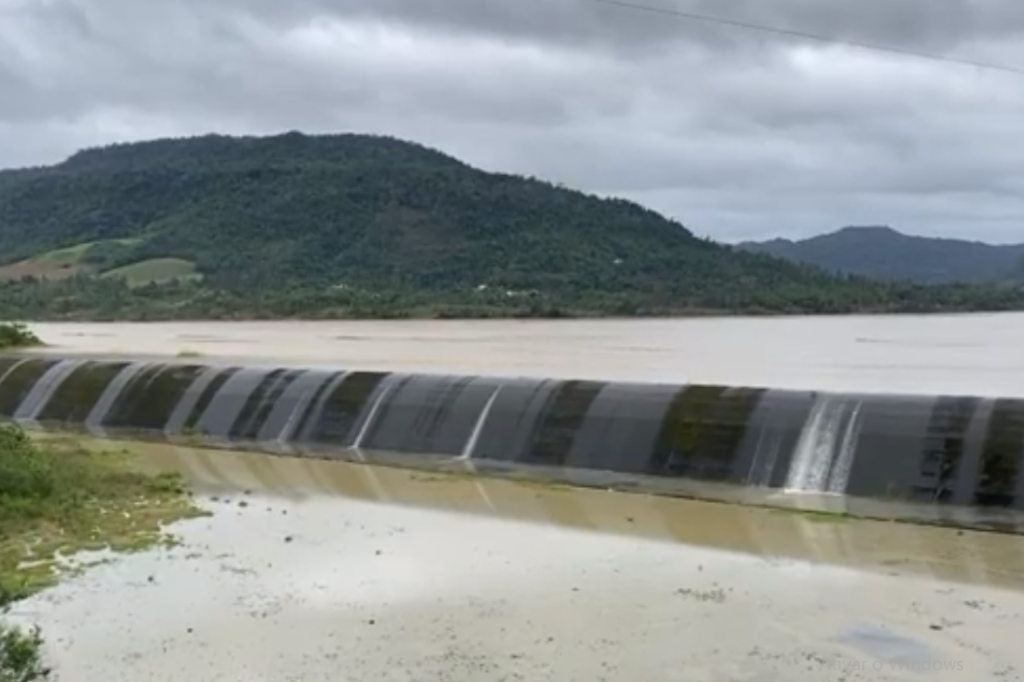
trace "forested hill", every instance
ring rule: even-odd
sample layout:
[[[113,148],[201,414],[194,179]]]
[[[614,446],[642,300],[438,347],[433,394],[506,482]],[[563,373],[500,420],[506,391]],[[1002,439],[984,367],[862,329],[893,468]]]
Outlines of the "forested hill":
[[[739,244],[740,248],[818,266],[830,272],[853,274],[884,280],[906,280],[925,283],[1024,281],[1024,245],[993,245],[975,241],[923,237],[904,234],[888,227],[847,227],[835,232],[795,241],[780,239]]]
[[[963,287],[926,288],[833,277],[811,267],[744,252],[698,238],[681,225],[628,201],[598,198],[533,179],[484,172],[434,150],[395,139],[357,135],[311,136],[292,133],[266,138],[205,137],[126,144],[80,152],[57,166],[0,172],[0,312],[7,317],[169,318],[173,317],[631,314],[697,312],[834,312],[904,310],[1024,308],[1020,289]]]

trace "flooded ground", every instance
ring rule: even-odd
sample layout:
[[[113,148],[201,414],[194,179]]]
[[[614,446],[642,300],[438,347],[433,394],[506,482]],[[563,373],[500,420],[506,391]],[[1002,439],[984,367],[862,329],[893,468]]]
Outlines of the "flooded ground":
[[[662,320],[317,322],[42,324],[31,325],[55,353],[219,358],[250,363],[295,364],[392,371],[444,372],[636,381],[693,382],[819,390],[964,394],[984,396],[1024,396],[1024,314],[996,315],[695,319]]]
[[[837,520],[732,506],[432,475],[388,469],[159,446],[145,449],[148,466],[184,470],[214,516],[180,524],[183,545],[169,552],[131,556],[97,568],[19,606],[17,617],[44,624],[62,681],[224,680],[287,681],[350,680],[581,680],[988,680],[1020,680],[1024,664],[1018,637],[1024,622],[1024,539],[935,528]]]

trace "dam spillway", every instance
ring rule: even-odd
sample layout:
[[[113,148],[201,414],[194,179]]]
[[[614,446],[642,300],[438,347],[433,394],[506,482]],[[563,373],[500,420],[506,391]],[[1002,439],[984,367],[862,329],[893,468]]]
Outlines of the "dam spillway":
[[[677,385],[332,370],[0,356],[0,418],[34,430],[88,433],[97,437],[157,440],[412,467],[531,477],[583,485],[794,506],[794,500],[813,500],[812,508],[851,510],[851,499],[903,505],[901,515],[915,516],[906,504],[952,523],[1018,532],[1015,511],[1024,509],[1024,399],[835,393],[705,385]],[[985,510],[982,523],[974,516],[957,516],[961,509]]]

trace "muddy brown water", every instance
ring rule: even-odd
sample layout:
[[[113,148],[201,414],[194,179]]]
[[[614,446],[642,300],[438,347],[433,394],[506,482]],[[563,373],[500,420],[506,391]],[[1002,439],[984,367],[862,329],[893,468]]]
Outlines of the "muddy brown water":
[[[172,358],[178,354],[249,363],[344,367],[351,370],[414,371],[635,381],[689,382],[835,391],[874,391],[1014,397],[1024,395],[1024,314],[997,315],[615,320],[525,321],[180,322],[162,323],[51,323],[31,325],[55,353]]]
[[[434,474],[360,465],[158,445],[133,446],[147,468],[183,471],[213,516],[178,525],[184,543],[174,550],[119,558],[18,606],[15,618],[45,625],[61,680],[468,680],[923,680],[1016,680],[1024,662],[1018,643],[1024,617],[1024,538],[879,522],[843,521],[729,505]]]
[[[316,681],[321,680],[694,680],[1019,680],[1024,670],[1024,549],[1023,538],[890,523],[830,520],[803,514],[599,491],[564,489],[337,463],[159,446],[145,450],[147,466],[181,470],[214,516],[180,524],[181,547],[115,559],[18,606],[13,618],[45,626],[49,652],[62,680]],[[52,353],[175,355],[193,350],[210,359],[382,369],[640,380],[701,381],[818,389],[1024,395],[1024,316],[1010,315],[916,318],[479,323],[316,323],[37,325]]]

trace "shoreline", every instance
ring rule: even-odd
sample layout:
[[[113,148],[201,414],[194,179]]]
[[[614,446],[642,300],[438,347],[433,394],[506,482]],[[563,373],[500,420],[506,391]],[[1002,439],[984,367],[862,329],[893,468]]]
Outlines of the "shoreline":
[[[468,315],[464,316],[446,315],[435,316],[425,315],[363,317],[359,316],[318,316],[312,315],[274,316],[202,317],[135,318],[77,317],[69,316],[28,318],[9,321],[25,324],[163,324],[236,323],[240,324],[273,322],[338,323],[352,322],[373,323],[514,322],[532,323],[570,321],[611,322],[707,320],[717,321],[739,319],[759,320],[772,319],[787,320],[797,318],[821,319],[861,317],[870,318],[908,317],[913,318],[943,317],[1006,316],[1024,314],[1024,309],[983,309],[965,310],[954,308],[922,311],[888,310],[861,310],[837,313],[831,312],[795,311],[791,312],[706,310],[630,315],[607,314],[514,315]]]

